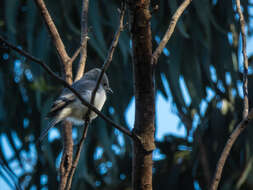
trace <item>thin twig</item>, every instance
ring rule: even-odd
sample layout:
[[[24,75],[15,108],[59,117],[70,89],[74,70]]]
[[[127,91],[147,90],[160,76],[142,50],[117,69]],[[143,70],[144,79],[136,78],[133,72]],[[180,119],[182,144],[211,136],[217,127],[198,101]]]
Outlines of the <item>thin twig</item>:
[[[81,45],[74,53],[71,58],[69,62],[72,63],[73,63],[75,59],[76,59],[80,52],[81,48]]]
[[[10,43],[1,36],[0,37],[0,42],[2,42],[4,47],[5,46],[6,46],[22,55],[25,57],[38,64],[45,70],[53,77],[56,78],[62,82],[60,83],[64,83],[64,87],[66,82],[52,71],[48,66],[41,61],[24,50],[22,50],[22,49],[15,46]]]
[[[65,47],[63,43],[55,25],[51,17],[43,0],[35,0],[36,3],[40,10],[41,14],[43,17],[46,25],[52,38],[58,53],[61,59],[62,63],[63,64],[67,63],[70,58],[69,57],[65,49]]]
[[[248,111],[249,109],[248,98],[248,81],[247,77],[248,71],[248,60],[246,52],[246,41],[245,26],[245,22],[243,14],[241,10],[240,0],[236,0],[236,4],[238,13],[240,18],[241,31],[243,44],[242,51],[244,59],[244,66],[243,81],[244,101],[243,115],[243,119],[232,133],[229,138],[225,146],[217,164],[216,171],[211,185],[210,190],[216,190],[218,187],[221,177],[225,162],[227,158],[234,143],[238,137],[245,128],[246,127],[248,122],[253,118],[253,113],[252,109],[248,115]]]
[[[51,76],[59,81],[62,85],[70,90],[77,96],[83,105],[87,106],[88,108],[94,112],[108,123],[119,130],[120,131],[130,137],[133,137],[133,134],[127,129],[126,128],[115,123],[110,119],[103,114],[96,108],[85,100],[83,99],[81,95],[64,80],[54,73],[48,66],[38,59],[31,55],[25,51],[20,49],[13,45],[8,42],[0,36],[0,41],[2,41],[5,45],[22,55],[34,62],[38,64],[44,68]]]
[[[96,86],[92,93],[91,103],[93,106],[96,93],[102,78],[105,72],[112,60],[113,54],[116,47],[117,46],[120,34],[123,29],[123,23],[125,11],[125,3],[122,7],[120,14],[120,19],[119,26],[114,36],[114,38],[111,44],[108,55],[106,59],[102,68],[102,70],[96,84]],[[89,115],[91,114],[91,110],[89,109],[85,117],[85,125],[83,134],[82,138],[79,143],[77,148],[76,155],[74,159],[68,180],[67,185],[67,190],[70,189],[72,181],[73,176],[79,160],[83,144],[86,137],[87,129],[88,131],[89,117],[90,119]]]
[[[75,81],[79,80],[83,75],[86,63],[87,55],[87,50],[88,32],[88,14],[89,0],[83,0],[82,3],[82,7],[81,24],[81,46],[82,46],[80,54],[81,55],[78,67],[77,72],[75,79]]]
[[[249,108],[248,91],[248,77],[247,79],[248,71],[248,59],[246,51],[246,37],[245,26],[245,22],[243,14],[241,9],[240,0],[236,0],[237,11],[239,15],[240,19],[241,32],[242,38],[242,51],[244,60],[244,64],[243,83],[244,101],[243,118],[246,118],[248,114]]]
[[[85,120],[85,125],[82,137],[79,143],[78,143],[76,152],[75,156],[70,172],[69,176],[67,181],[66,190],[69,190],[71,188],[72,180],[75,170],[78,164],[78,160],[79,161],[82,148],[87,135],[88,128],[89,124],[89,121],[87,120]]]
[[[172,35],[173,33],[178,20],[184,11],[188,6],[191,2],[193,0],[183,0],[185,1],[181,4],[172,17],[170,24],[163,38],[156,49],[152,56],[152,64],[157,64],[158,59],[167,43]]]
[[[96,84],[96,86],[92,93],[92,97],[91,102],[94,102],[96,91],[97,91],[101,81],[105,72],[109,66],[112,60],[112,59],[114,52],[115,49],[118,43],[119,37],[122,30],[123,32],[124,26],[123,24],[125,11],[126,8],[125,1],[123,1],[122,6],[120,13],[120,17],[119,26],[114,36],[114,38],[112,42],[110,47],[109,52],[101,70],[102,70]]]
[[[212,181],[212,184],[210,190],[216,190],[220,181],[223,168],[230,151],[233,145],[237,138],[245,128],[249,122],[250,121],[253,119],[253,109],[252,109],[245,119],[244,119],[237,125],[235,129],[232,133],[227,141],[226,145],[225,146],[217,164],[215,175]]]

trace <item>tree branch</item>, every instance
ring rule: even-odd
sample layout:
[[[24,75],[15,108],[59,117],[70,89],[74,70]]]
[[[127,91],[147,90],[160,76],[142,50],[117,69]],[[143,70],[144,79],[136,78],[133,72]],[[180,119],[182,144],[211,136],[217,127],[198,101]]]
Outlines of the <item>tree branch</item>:
[[[218,186],[221,176],[224,165],[232,147],[237,138],[240,134],[245,128],[249,122],[250,121],[253,119],[253,109],[252,109],[245,119],[244,119],[237,125],[235,129],[230,136],[225,146],[217,164],[215,175],[212,181],[212,184],[210,190],[216,190]]]
[[[249,108],[248,91],[248,77],[247,79],[248,71],[248,59],[246,51],[246,37],[245,26],[245,22],[243,14],[241,9],[240,0],[236,0],[237,11],[239,15],[240,19],[241,32],[242,38],[242,50],[244,61],[244,68],[243,79],[243,83],[244,101],[243,118],[246,118],[248,114]]]
[[[236,0],[236,4],[238,13],[240,18],[241,31],[243,44],[242,51],[244,59],[244,66],[243,81],[244,101],[243,115],[243,119],[232,133],[229,138],[225,146],[217,164],[216,171],[211,185],[210,190],[216,190],[218,187],[221,177],[224,166],[224,165],[232,147],[234,143],[243,130],[244,130],[248,123],[253,117],[253,109],[251,110],[249,114],[248,113],[249,108],[248,97],[248,81],[247,77],[248,71],[248,60],[246,52],[246,41],[245,26],[245,22],[243,14],[241,10],[240,0]]]
[[[82,7],[81,24],[81,51],[80,53],[81,55],[78,67],[77,72],[75,79],[76,82],[78,80],[83,76],[86,62],[87,56],[87,50],[88,32],[88,14],[89,0],[83,0]]]
[[[164,48],[168,42],[173,33],[178,20],[184,11],[188,6],[191,2],[193,0],[183,0],[185,1],[181,4],[172,17],[170,24],[163,38],[156,49],[152,56],[152,64],[156,65],[159,57],[161,54]]]
[[[75,59],[76,59],[79,54],[81,50],[82,46],[80,46],[74,53],[71,58],[69,62],[72,63],[73,63]]]
[[[74,175],[76,167],[77,167],[79,159],[80,159],[80,156],[84,142],[86,138],[89,124],[89,121],[87,120],[85,120],[85,125],[82,137],[79,143],[78,143],[76,152],[73,163],[72,164],[72,165],[69,176],[67,182],[66,190],[69,190],[71,187],[73,175]]]
[[[123,23],[125,11],[126,6],[123,3],[120,13],[120,17],[119,26],[114,36],[114,38],[111,44],[108,55],[106,59],[102,68],[102,70],[96,84],[96,86],[93,91],[90,103],[93,105],[95,100],[96,92],[98,89],[99,85],[106,70],[109,66],[112,60],[113,55],[116,47],[117,46],[120,34],[123,29]],[[82,147],[86,137],[88,129],[89,121],[89,116],[91,113],[91,109],[89,109],[85,117],[85,123],[83,135],[79,143],[78,144],[76,153],[72,166],[68,180],[67,185],[67,190],[69,190],[71,187],[72,179],[79,160],[80,158],[80,154],[82,150]]]
[[[20,54],[25,57],[34,62],[38,64],[54,78],[55,78],[61,82],[61,83],[65,83],[63,85],[65,86],[66,81],[65,81],[57,75],[45,64],[40,60],[37,58],[33,56],[24,50],[22,50],[22,49],[15,46],[10,43],[1,36],[0,37],[0,42],[2,42],[4,47],[5,46],[6,46]]]
[[[95,95],[97,91],[102,79],[105,72],[109,66],[112,60],[112,59],[114,52],[115,49],[118,43],[119,38],[121,31],[123,31],[124,26],[123,25],[124,16],[126,7],[125,2],[124,0],[122,6],[122,7],[120,11],[120,17],[119,26],[114,36],[114,38],[112,42],[110,47],[109,52],[101,70],[102,70],[96,84],[96,86],[92,93],[92,97],[91,101],[92,105],[94,103]]]
[[[66,64],[69,60],[70,59],[65,49],[65,47],[63,43],[55,25],[49,13],[43,0],[35,0],[35,1],[37,5],[40,10],[41,14],[43,17],[46,25],[52,38],[58,53],[61,59],[62,63],[62,64]]]

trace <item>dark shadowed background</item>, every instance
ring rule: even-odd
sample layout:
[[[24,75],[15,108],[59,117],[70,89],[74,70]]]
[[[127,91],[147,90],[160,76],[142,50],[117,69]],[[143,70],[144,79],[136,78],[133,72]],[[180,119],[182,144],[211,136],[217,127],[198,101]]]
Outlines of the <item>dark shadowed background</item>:
[[[157,147],[154,153],[153,185],[155,190],[193,190],[206,189],[214,173],[219,156],[229,135],[242,117],[242,62],[239,17],[233,0],[193,0],[179,21],[173,35],[159,60],[155,76],[157,97],[156,107]],[[57,173],[62,149],[62,145],[58,128],[53,129],[40,150],[34,144],[47,124],[46,115],[54,98],[58,95],[63,87],[39,66],[0,44],[0,181],[5,189],[13,189],[19,184],[25,189],[57,189]],[[73,182],[73,189],[127,190],[131,188],[131,169],[132,149],[130,139],[99,118],[92,123]],[[33,0],[1,0],[0,5],[0,35],[9,41],[42,60],[60,75],[60,64],[54,47],[36,6]],[[102,112],[122,125],[132,128],[133,119],[133,83],[131,59],[131,43],[127,27],[122,33],[110,67],[107,71],[114,94],[109,96]],[[120,5],[117,0],[91,0],[89,8],[89,27],[88,56],[86,70],[102,66],[117,26],[119,16],[117,10]],[[253,128],[249,126],[235,144],[226,164],[219,189],[224,190],[253,190],[253,153]],[[72,54],[80,44],[80,28],[81,0],[70,1],[66,0],[47,0],[45,2],[54,20],[68,52]],[[161,0],[152,2],[153,6],[159,4],[159,9],[153,12],[152,18],[153,46],[155,48],[169,25],[170,19],[182,0]],[[253,99],[253,77],[252,58],[253,46],[251,38],[253,27],[253,0],[243,0],[242,5],[247,27],[249,66],[249,91],[250,107]],[[174,130],[177,124],[175,114],[180,118],[180,124],[186,131],[185,135],[165,135]],[[74,126],[73,137],[77,144],[82,128]],[[74,64],[74,72],[77,66],[78,59]]]

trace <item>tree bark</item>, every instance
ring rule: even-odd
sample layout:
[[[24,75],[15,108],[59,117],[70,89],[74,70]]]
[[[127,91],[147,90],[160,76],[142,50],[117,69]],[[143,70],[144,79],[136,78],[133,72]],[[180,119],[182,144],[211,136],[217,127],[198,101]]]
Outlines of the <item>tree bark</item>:
[[[151,16],[149,9],[150,0],[136,0],[129,1],[131,32],[133,54],[133,58],[135,98],[136,102],[135,107],[135,123],[133,132],[138,136],[138,140],[134,140],[133,147],[134,154],[133,159],[133,179],[132,181],[134,190],[152,190],[152,153],[155,148],[154,139],[154,133],[155,103],[154,88],[152,59],[152,39],[150,22]]]
[[[60,183],[59,188],[60,190],[64,190],[66,188],[68,176],[69,176],[72,165],[73,155],[73,148],[72,129],[72,124],[68,121],[64,121],[62,125],[62,129],[63,145],[63,154],[61,159],[60,168]],[[72,80],[73,76],[72,69],[72,63],[73,62],[69,61],[65,63],[64,64],[64,68],[62,75],[64,76],[64,80],[69,84],[71,85],[73,81]]]
[[[73,154],[73,148],[72,129],[72,124],[69,122],[65,121],[63,124],[62,128],[63,144],[63,154],[61,159],[60,168],[60,179],[59,190],[64,190],[66,187],[68,177],[72,166]]]

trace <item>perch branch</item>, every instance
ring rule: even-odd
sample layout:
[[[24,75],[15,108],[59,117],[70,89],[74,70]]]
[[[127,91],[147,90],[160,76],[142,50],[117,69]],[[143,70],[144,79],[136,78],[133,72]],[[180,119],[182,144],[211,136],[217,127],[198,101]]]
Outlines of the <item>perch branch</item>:
[[[119,38],[120,34],[123,29],[123,23],[125,11],[125,5],[122,5],[122,7],[120,13],[120,17],[119,26],[114,36],[114,38],[111,44],[108,55],[106,59],[102,68],[102,70],[96,84],[96,86],[92,93],[91,103],[93,106],[94,102],[95,96],[98,89],[99,85],[106,70],[109,66],[110,62],[111,63],[114,52],[115,49],[118,43]],[[76,153],[69,177],[67,184],[67,190],[71,188],[72,179],[79,160],[80,159],[80,155],[82,148],[83,144],[85,140],[88,128],[89,122],[89,116],[91,112],[91,110],[89,109],[85,117],[85,125],[83,135],[79,143],[78,144]]]
[[[92,104],[93,104],[95,97],[96,92],[98,89],[100,83],[105,72],[109,66],[112,60],[112,59],[114,52],[115,49],[118,43],[119,38],[121,31],[123,31],[124,26],[123,23],[125,11],[126,7],[124,2],[123,4],[120,13],[120,17],[119,26],[114,36],[114,38],[112,42],[110,47],[109,52],[101,70],[102,70],[96,84],[96,86],[92,93],[92,98],[91,100]]]

